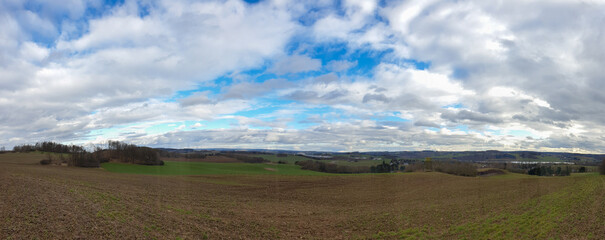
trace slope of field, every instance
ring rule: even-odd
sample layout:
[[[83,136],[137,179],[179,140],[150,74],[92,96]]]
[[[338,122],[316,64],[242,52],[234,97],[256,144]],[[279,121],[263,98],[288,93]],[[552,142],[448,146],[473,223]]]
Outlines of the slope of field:
[[[49,153],[40,152],[20,153],[7,152],[0,154],[0,163],[9,164],[36,164],[40,162],[40,160],[47,159],[49,156],[54,159],[59,158],[62,156],[65,158],[69,158],[69,154]]]
[[[594,174],[577,174],[570,177],[540,177],[512,174],[471,178],[435,173],[341,175],[317,176],[265,175],[230,175],[162,176],[116,173],[104,170],[41,165],[35,164],[41,155],[15,154],[0,154],[0,239],[69,239],[78,238],[97,239],[101,238],[140,239],[286,239],[303,238],[326,239],[396,239],[400,238],[449,239],[605,239],[605,177]]]
[[[277,175],[329,175],[325,173],[311,171],[301,170],[300,166],[277,164],[263,164],[241,163],[221,163],[199,162],[176,162],[166,161],[164,166],[148,166],[119,163],[103,163],[101,167],[111,172],[139,174],[158,175],[215,175],[219,174],[240,175],[260,174]]]

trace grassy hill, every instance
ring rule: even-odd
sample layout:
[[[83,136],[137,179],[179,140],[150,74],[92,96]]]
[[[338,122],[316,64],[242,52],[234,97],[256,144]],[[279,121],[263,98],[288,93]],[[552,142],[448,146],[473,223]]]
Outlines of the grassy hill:
[[[226,175],[255,175],[259,174],[264,175],[327,175],[329,174],[311,171],[301,170],[300,166],[279,164],[263,164],[241,163],[220,163],[198,162],[176,162],[166,161],[164,166],[151,166],[117,163],[102,163],[102,168],[110,172],[153,175],[215,175],[219,174]]]

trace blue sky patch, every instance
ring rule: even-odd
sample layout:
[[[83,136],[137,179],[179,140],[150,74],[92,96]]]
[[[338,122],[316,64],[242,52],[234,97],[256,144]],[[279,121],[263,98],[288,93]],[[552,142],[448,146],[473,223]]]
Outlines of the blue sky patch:
[[[444,108],[453,108],[458,109],[465,108],[465,106],[463,104],[459,103],[454,103],[456,104],[452,104],[441,107]]]

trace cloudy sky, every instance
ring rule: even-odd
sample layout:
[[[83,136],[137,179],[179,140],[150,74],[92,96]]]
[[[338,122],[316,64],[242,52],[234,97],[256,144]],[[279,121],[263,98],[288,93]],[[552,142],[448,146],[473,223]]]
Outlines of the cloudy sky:
[[[110,139],[154,147],[197,148],[252,148],[343,151],[460,150],[519,150],[605,152],[605,1],[596,0],[492,1],[475,0],[437,1],[431,0],[387,1],[298,1],[266,0],[247,2],[238,0],[218,1],[164,0],[115,1],[87,0],[1,0],[0,5],[0,145],[9,148],[15,145],[46,140],[77,144],[101,143]]]

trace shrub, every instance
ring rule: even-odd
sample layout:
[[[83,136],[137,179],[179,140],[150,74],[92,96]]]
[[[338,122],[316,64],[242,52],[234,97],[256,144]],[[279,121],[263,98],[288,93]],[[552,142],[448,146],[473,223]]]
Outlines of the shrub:
[[[605,160],[604,158],[600,166],[599,167],[599,171],[601,175],[605,175]]]
[[[48,159],[44,159],[40,161],[40,164],[43,165],[49,165],[51,162],[52,161]]]

